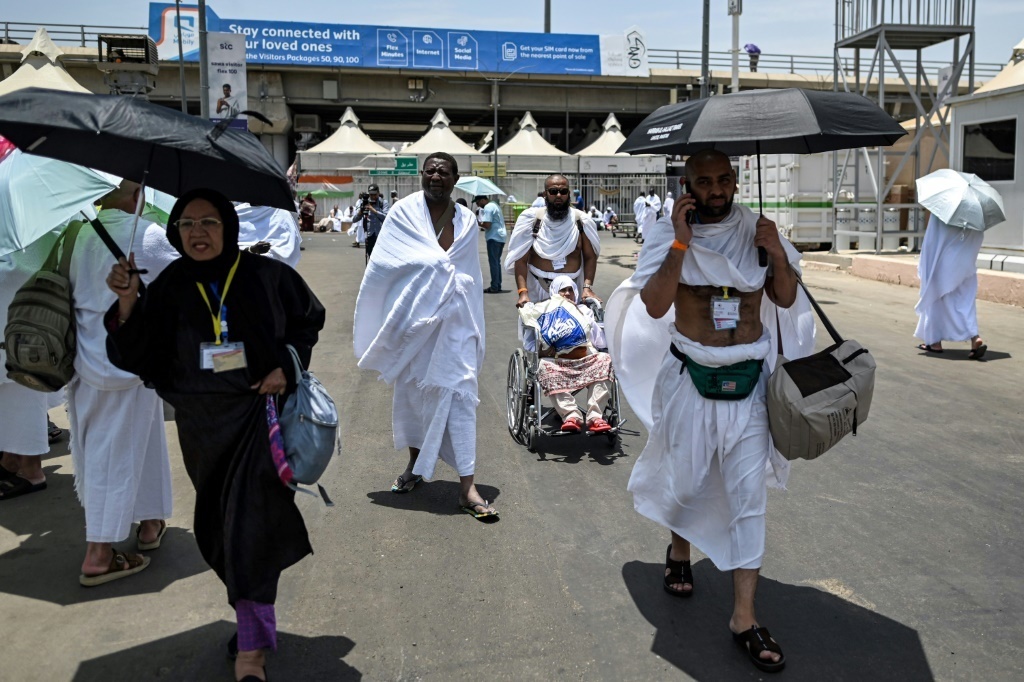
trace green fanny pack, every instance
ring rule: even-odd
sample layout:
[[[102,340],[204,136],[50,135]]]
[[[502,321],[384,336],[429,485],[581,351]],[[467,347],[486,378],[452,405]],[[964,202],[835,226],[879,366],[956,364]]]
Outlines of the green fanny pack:
[[[670,344],[670,351],[682,364],[680,375],[685,370],[689,372],[692,382],[701,396],[707,399],[720,400],[742,400],[752,393],[760,378],[764,360],[748,360],[722,367],[709,367],[697,363],[676,348],[674,344]]]

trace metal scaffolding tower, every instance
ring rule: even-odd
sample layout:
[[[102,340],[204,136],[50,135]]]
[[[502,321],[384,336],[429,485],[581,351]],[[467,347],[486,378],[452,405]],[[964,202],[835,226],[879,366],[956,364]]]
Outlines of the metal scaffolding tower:
[[[876,254],[884,248],[895,249],[904,238],[913,251],[917,248],[916,240],[924,235],[924,213],[908,195],[891,197],[896,201],[885,202],[906,164],[913,164],[914,179],[932,171],[939,151],[949,160],[950,139],[946,129],[949,113],[944,103],[955,93],[966,68],[969,93],[974,91],[975,40],[974,25],[976,0],[835,0],[834,88],[869,95],[872,80],[878,83],[876,100],[881,108],[897,113],[898,101],[886,95],[886,78],[893,67],[913,104],[916,127],[907,152],[863,148],[834,154],[833,226],[833,251],[856,242],[862,250],[867,242],[873,242]],[[948,42],[953,54],[945,73],[927,74],[923,64],[922,50]],[[936,143],[928,159],[923,158],[921,143],[929,135]],[[864,49],[873,52],[867,75],[861,74],[861,59]],[[852,73],[846,71],[848,50],[853,50]],[[892,173],[886,173],[887,162],[897,161]],[[897,219],[887,222],[885,209]],[[863,188],[863,176],[867,176],[868,186]],[[852,172],[852,183],[845,177]]]

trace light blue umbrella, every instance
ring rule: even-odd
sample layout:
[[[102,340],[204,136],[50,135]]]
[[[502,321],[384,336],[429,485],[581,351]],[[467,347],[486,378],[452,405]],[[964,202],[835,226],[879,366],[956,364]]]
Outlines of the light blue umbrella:
[[[474,196],[497,195],[506,196],[507,194],[500,188],[492,182],[482,177],[468,176],[462,178],[456,183],[455,187],[468,193]]]
[[[91,215],[94,202],[118,186],[120,179],[94,170],[44,157],[21,153],[16,150],[0,163],[0,257],[18,251],[85,211]]]
[[[169,215],[177,200],[176,198],[168,194],[150,187],[145,187],[145,206],[141,215],[142,218],[157,223],[166,227]]]

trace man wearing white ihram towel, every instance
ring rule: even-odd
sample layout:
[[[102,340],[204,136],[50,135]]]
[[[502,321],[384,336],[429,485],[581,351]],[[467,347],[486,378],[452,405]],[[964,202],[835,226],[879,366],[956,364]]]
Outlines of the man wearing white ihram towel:
[[[137,521],[136,546],[141,551],[159,548],[172,512],[171,480],[163,417],[163,403],[154,390],[145,387],[141,379],[113,366],[106,353],[107,330],[102,319],[117,297],[107,286],[103,275],[116,263],[113,256],[91,225],[85,224],[78,235],[72,255],[70,273],[77,329],[76,375],[68,387],[68,411],[76,491],[85,511],[87,548],[79,581],[88,588],[135,574],[148,566],[150,557],[113,549],[112,544],[127,539],[132,523]],[[127,253],[140,185],[126,181],[102,199],[97,217],[113,240]],[[139,268],[149,271],[141,277],[148,284],[173,260],[163,227],[140,218],[135,239],[135,258]]]
[[[404,472],[393,482],[392,493],[409,493],[423,478],[431,479],[439,457],[455,469],[460,478],[459,508],[485,522],[497,520],[497,510],[481,497],[474,484],[476,456],[476,414],[478,403],[478,378],[484,357],[483,287],[477,239],[478,228],[475,214],[451,200],[451,194],[459,177],[456,159],[440,151],[426,158],[421,174],[423,190],[398,201],[388,213],[368,263],[357,298],[354,323],[354,349],[361,368],[379,371],[381,379],[394,386],[393,413],[394,448],[409,448],[410,460]]]
[[[551,282],[559,275],[567,275],[575,281],[582,298],[598,298],[592,289],[601,245],[596,225],[589,215],[571,207],[569,180],[561,174],[554,174],[545,179],[544,207],[526,209],[518,218],[506,245],[508,249],[504,262],[505,271],[514,277],[518,294],[516,306],[521,307],[529,302],[538,302],[548,299]]]
[[[689,562],[691,541],[722,571],[733,571],[734,605],[729,627],[755,666],[770,672],[783,668],[783,653],[754,614],[754,595],[764,554],[767,483],[785,486],[789,465],[773,447],[767,420],[766,384],[779,350],[779,329],[787,358],[803,357],[813,350],[814,323],[809,303],[797,284],[800,254],[780,236],[774,222],[732,203],[737,181],[727,156],[707,149],[688,158],[687,175],[694,195],[684,194],[674,204],[673,213],[651,227],[639,256],[636,273],[613,293],[607,308],[606,333],[617,377],[628,401],[651,435],[628,482],[637,511],[671,530],[663,588],[674,597],[691,597],[694,584]],[[769,268],[759,267],[757,245],[769,255]]]
[[[970,359],[981,359],[988,349],[978,332],[976,300],[978,283],[976,261],[985,236],[982,231],[951,227],[931,215],[922,244],[918,272],[921,283],[919,300],[915,307],[919,321],[914,335],[923,341],[917,349],[933,353],[943,353],[942,341],[970,341],[972,348],[968,355]]]

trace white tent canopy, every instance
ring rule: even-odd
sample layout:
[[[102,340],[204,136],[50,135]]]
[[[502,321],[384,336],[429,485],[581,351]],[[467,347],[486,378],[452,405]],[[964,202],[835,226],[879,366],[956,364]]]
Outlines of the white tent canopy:
[[[21,66],[12,75],[0,82],[0,95],[31,87],[35,87],[72,92],[90,93],[90,91],[77,83],[58,62],[64,54],[52,41],[44,28],[39,28],[29,45],[22,50],[23,57]]]
[[[307,151],[317,153],[381,154],[391,154],[392,152],[375,142],[359,128],[359,120],[352,108],[348,107],[341,118],[339,128],[325,140]]]
[[[578,156],[630,156],[625,153],[617,153],[618,148],[625,142],[626,137],[621,131],[621,126],[614,114],[610,113],[603,125],[604,133],[590,145],[578,152]]]
[[[975,90],[975,94],[990,92],[1016,87],[1024,85],[1024,40],[1013,49],[1013,57],[1007,65],[993,78]]]
[[[546,141],[537,130],[537,124],[530,112],[526,112],[520,123],[520,130],[506,143],[498,148],[498,155],[552,156],[569,156]]]
[[[443,152],[454,155],[476,154],[478,150],[460,139],[450,128],[450,120],[445,114],[443,110],[439,108],[431,120],[431,127],[421,138],[402,150],[403,153],[414,154],[426,154],[436,152]]]

